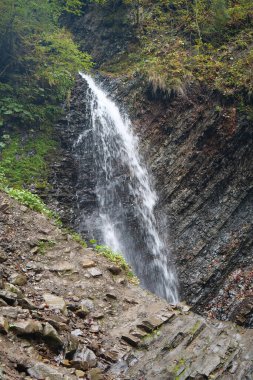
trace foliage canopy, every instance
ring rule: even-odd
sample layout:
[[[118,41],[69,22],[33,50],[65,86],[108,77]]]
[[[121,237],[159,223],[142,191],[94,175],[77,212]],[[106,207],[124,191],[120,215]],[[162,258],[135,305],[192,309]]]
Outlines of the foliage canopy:
[[[76,73],[80,70],[88,70],[91,66],[91,59],[89,55],[80,51],[69,32],[58,25],[58,21],[61,14],[67,11],[78,12],[81,2],[76,0],[2,0],[0,4],[0,11],[2,16],[0,22],[0,92],[1,96],[0,105],[0,124],[13,120],[26,124],[48,120],[49,112],[52,118],[56,115],[56,107],[52,107],[63,100],[73,84]],[[51,106],[50,112],[48,106]]]

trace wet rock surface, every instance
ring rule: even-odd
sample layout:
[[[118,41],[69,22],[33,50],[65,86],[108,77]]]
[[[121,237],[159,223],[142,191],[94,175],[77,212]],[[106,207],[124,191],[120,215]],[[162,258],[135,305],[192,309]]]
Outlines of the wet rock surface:
[[[203,89],[196,87],[189,90],[183,96],[173,97],[166,100],[150,98],[140,79],[136,78],[131,81],[99,77],[99,80],[117,102],[129,106],[128,111],[140,140],[140,149],[151,172],[159,199],[156,209],[161,231],[167,236],[167,243],[171,249],[179,277],[181,298],[194,305],[194,310],[204,315],[225,320],[229,319],[245,321],[245,326],[252,327],[252,309],[238,319],[234,317],[243,301],[253,296],[253,240],[252,229],[253,203],[252,178],[253,162],[251,158],[253,131],[251,123],[232,105],[212,94],[205,93]],[[73,198],[72,211],[76,216],[76,226],[85,234],[89,234],[87,227],[82,225],[78,216],[79,209],[87,215],[87,224],[94,222],[96,208],[95,183],[92,167],[92,156],[84,162],[78,163],[71,147],[81,132],[84,119],[86,85],[78,79],[76,89],[73,95],[69,117],[73,121],[62,134],[62,142],[65,146],[69,161],[75,168],[82,164],[84,178],[80,178],[81,188],[76,181],[71,184],[79,192],[81,203]]]
[[[136,130],[141,140],[143,153],[152,172],[159,198],[157,210],[160,220],[160,229],[170,229],[168,243],[172,247],[181,289],[182,298],[194,305],[194,309],[200,313],[224,320],[230,319],[234,309],[238,307],[242,300],[253,295],[253,238],[252,231],[253,209],[252,172],[253,168],[252,153],[253,132],[251,123],[238,110],[235,105],[228,105],[222,100],[197,88],[181,97],[170,98],[167,102],[146,100],[143,104],[134,105],[139,111],[133,115]],[[161,215],[165,216],[163,221]]]
[[[0,212],[0,246],[7,258],[1,265],[4,290],[0,294],[0,336],[0,358],[1,380],[34,379],[74,379],[111,380],[128,379],[135,380],[208,378],[213,379],[242,379],[251,378],[253,374],[252,365],[253,349],[252,345],[253,331],[235,325],[204,318],[192,313],[186,304],[172,305],[130,283],[123,271],[119,272],[124,283],[118,282],[118,275],[107,269],[113,265],[102,256],[80,245],[67,233],[62,231],[44,216],[28,210],[22,212],[22,207],[0,192],[0,204],[8,204],[8,213]],[[42,228],[49,231],[43,237],[56,243],[48,248],[44,254],[31,252],[30,247],[38,244]],[[9,279],[17,278],[17,273],[27,278],[20,286],[10,284]],[[73,270],[55,271],[50,268],[57,268],[57,262],[61,269],[61,263],[70,263]],[[94,277],[85,275],[90,268],[95,268],[103,274]],[[88,268],[82,264],[89,261],[96,265]],[[20,302],[26,298],[26,303]],[[35,306],[29,308],[29,303]]]

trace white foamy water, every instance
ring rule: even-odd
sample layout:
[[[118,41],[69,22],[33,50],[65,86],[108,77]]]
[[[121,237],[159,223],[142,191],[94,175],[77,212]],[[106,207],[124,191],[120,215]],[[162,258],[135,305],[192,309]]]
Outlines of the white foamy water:
[[[96,193],[98,204],[99,223],[104,244],[108,245],[115,251],[122,253],[126,259],[132,266],[135,272],[139,276],[143,286],[169,301],[174,303],[178,302],[177,279],[173,266],[170,262],[169,251],[166,247],[159,233],[154,213],[154,208],[157,201],[157,195],[151,186],[148,173],[140,157],[138,150],[138,140],[133,132],[130,120],[122,114],[117,106],[90,76],[81,73],[82,78],[87,82],[88,88],[87,98],[89,102],[89,120],[90,125],[88,131],[92,130],[93,138],[93,145],[89,148],[94,150],[94,174],[96,182]],[[87,134],[85,130],[80,135],[75,145],[80,147]]]

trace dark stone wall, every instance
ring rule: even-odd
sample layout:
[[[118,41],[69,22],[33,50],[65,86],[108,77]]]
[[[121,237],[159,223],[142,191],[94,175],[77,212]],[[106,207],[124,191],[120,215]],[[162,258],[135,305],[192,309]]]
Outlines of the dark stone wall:
[[[195,305],[196,310],[222,319],[230,317],[233,310],[244,298],[252,295],[253,286],[252,281],[253,258],[252,251],[253,240],[252,225],[253,207],[252,174],[253,170],[252,151],[253,133],[252,124],[238,112],[235,106],[224,105],[219,99],[200,89],[195,89],[183,97],[172,99],[166,103],[144,101],[135,106],[140,111],[134,121],[142,142],[142,151],[153,174],[160,200],[156,211],[165,210],[167,217],[167,225],[169,229],[181,287],[182,298]]]

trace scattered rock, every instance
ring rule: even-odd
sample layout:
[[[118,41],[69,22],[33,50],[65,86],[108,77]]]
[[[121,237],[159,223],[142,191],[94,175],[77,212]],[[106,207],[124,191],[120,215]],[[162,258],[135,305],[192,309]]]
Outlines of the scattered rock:
[[[48,323],[45,323],[43,331],[43,333],[42,333],[45,338],[49,339],[50,342],[52,342],[52,344],[58,346],[62,346],[63,344],[63,342],[59,335],[53,326]]]
[[[17,298],[22,298],[24,295],[20,288],[12,284],[8,283],[6,283],[4,287],[6,291],[13,293],[17,295]]]
[[[0,299],[0,307],[5,306],[7,306],[7,304],[1,297]]]
[[[0,289],[4,289],[4,281],[2,276],[0,272]]]
[[[126,285],[127,283],[127,282],[126,278],[123,277],[119,277],[115,279],[115,282],[118,284],[122,285]]]
[[[149,333],[158,328],[165,322],[155,317],[151,317],[149,320],[145,320],[141,322],[142,323],[136,326],[146,331]]]
[[[43,279],[43,274],[39,274],[35,275],[35,281],[37,282],[41,281],[42,277]]]
[[[78,369],[84,370],[88,370],[90,368],[95,367],[97,363],[97,359],[96,356],[93,351],[86,347],[81,348],[83,349],[77,351],[74,355],[72,362],[73,365]]]
[[[137,300],[133,299],[124,298],[124,302],[134,305],[140,304],[139,303]]]
[[[53,266],[50,268],[49,269],[50,271],[61,272],[71,272],[75,271],[76,268],[75,267],[73,264],[67,261],[62,261],[64,262],[57,263],[57,265]]]
[[[71,335],[75,336],[79,336],[83,335],[83,331],[79,329],[78,329],[71,331]]]
[[[147,336],[148,333],[144,331],[137,328],[137,329],[129,331],[132,333],[130,334],[136,337],[141,339]]]
[[[0,252],[0,263],[1,263],[5,262],[8,258],[8,257],[5,252],[4,253],[1,249]]]
[[[4,214],[8,213],[9,207],[10,207],[8,203],[6,202],[5,202],[1,204],[0,207],[0,211]]]
[[[93,310],[94,309],[94,305],[93,301],[89,299],[84,299],[86,300],[82,300],[80,304],[81,306],[85,306],[86,307],[90,310]]]
[[[64,380],[62,379],[69,380],[73,378],[74,377],[65,375],[59,370],[59,368],[54,367],[47,364],[41,363],[37,363],[28,369],[28,371],[29,375],[33,378],[39,380]]]
[[[31,310],[33,310],[37,309],[37,306],[32,303],[28,298],[22,298],[18,300],[18,304],[23,308]]]
[[[122,335],[122,339],[132,346],[134,347],[138,347],[139,344],[141,340],[139,338],[127,333]]]
[[[43,297],[45,301],[45,302],[49,309],[59,310],[64,313],[66,312],[66,304],[63,298],[61,297],[56,296],[52,294],[46,293],[48,294],[44,294]]]
[[[119,353],[116,351],[105,351],[107,352],[103,353],[103,357],[107,360],[109,360],[111,362],[117,362],[117,361],[119,357]]]
[[[253,325],[253,297],[247,297],[239,303],[235,308],[230,318],[238,324],[242,326],[248,327],[252,327]]]
[[[65,330],[69,330],[69,327],[67,323],[68,323],[68,319],[67,319],[60,315],[53,315],[49,317],[51,318],[47,318],[46,321],[52,325],[56,330],[60,331]]]
[[[28,310],[24,310],[20,307],[16,307],[6,306],[5,307],[1,307],[0,311],[0,315],[1,315],[10,319],[15,319],[19,318],[22,319],[29,318],[29,312]]]
[[[38,253],[39,249],[39,248],[40,247],[36,246],[30,250],[31,255],[32,254],[34,254]]]
[[[79,346],[79,342],[77,337],[80,335],[82,335],[82,333],[80,329],[81,334],[76,332],[78,331],[77,330],[73,330],[69,335],[67,343],[65,350],[66,358],[71,359],[72,359]]]
[[[13,273],[10,277],[11,278],[9,280],[11,284],[21,286],[25,285],[27,282],[27,277],[25,275],[17,273]]]
[[[18,334],[24,335],[29,334],[43,333],[43,327],[41,323],[40,322],[30,319],[28,320],[23,320],[16,322],[15,321],[12,325],[12,327],[17,333]]]
[[[17,294],[14,293],[9,291],[0,289],[0,298],[2,298],[5,302],[6,300],[7,304],[12,305],[16,302],[17,298]]]
[[[7,319],[2,316],[0,316],[0,333],[4,333],[7,334],[9,329],[9,324]]]
[[[48,270],[48,268],[45,264],[38,262],[37,263],[32,261],[31,261],[26,264],[26,266],[27,270],[31,271],[32,270],[36,272],[42,272],[46,270]]]
[[[83,378],[85,376],[85,372],[81,370],[77,370],[76,369],[75,374],[78,378]]]
[[[183,303],[178,304],[177,307],[178,309],[185,313],[188,313],[186,312],[190,311],[191,307],[185,303],[181,302]]]
[[[85,318],[90,312],[90,311],[85,305],[81,305],[79,309],[76,311],[76,315],[80,317],[81,318]]]
[[[95,278],[96,277],[102,276],[102,273],[99,269],[95,268],[92,268],[88,269],[88,272],[91,276]]]
[[[101,319],[105,317],[105,314],[101,312],[97,312],[95,313],[91,316],[95,319]]]
[[[69,360],[65,359],[61,361],[61,363],[62,365],[67,367],[71,367],[71,364]]]
[[[119,267],[115,265],[111,266],[110,265],[107,269],[114,275],[119,275],[122,271],[123,270]]]
[[[89,378],[89,380],[102,380],[104,379],[102,371],[100,368],[94,368],[90,370],[89,370],[88,374]]]
[[[111,299],[116,300],[117,298],[117,296],[113,293],[106,293],[106,297]]]
[[[94,333],[98,333],[100,330],[100,328],[98,324],[92,324],[90,328],[90,332]]]
[[[84,259],[83,261],[82,259],[82,267],[85,268],[91,268],[96,266],[96,263],[92,260],[88,259]]]

